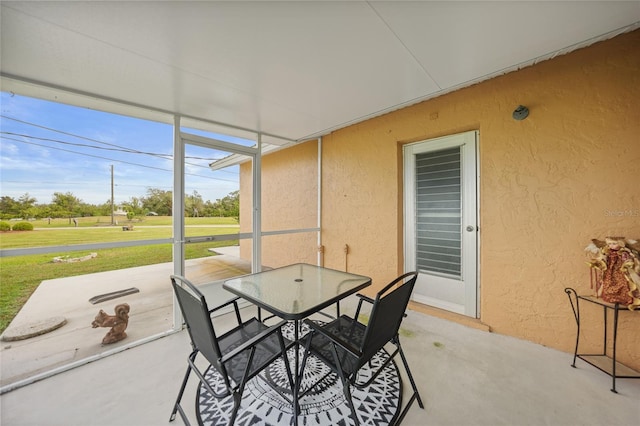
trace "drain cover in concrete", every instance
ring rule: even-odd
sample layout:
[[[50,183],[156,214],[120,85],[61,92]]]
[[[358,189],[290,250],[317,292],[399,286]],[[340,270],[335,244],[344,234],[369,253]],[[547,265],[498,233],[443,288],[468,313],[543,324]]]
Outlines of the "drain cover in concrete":
[[[50,332],[59,328],[66,324],[67,320],[63,317],[54,317],[28,324],[14,327],[10,327],[3,333],[2,338],[3,341],[15,341],[22,340],[41,335]]]
[[[137,293],[140,291],[138,288],[133,287],[126,289],[117,291],[96,296],[89,299],[89,303],[95,304],[110,300],[121,297],[127,295]]]

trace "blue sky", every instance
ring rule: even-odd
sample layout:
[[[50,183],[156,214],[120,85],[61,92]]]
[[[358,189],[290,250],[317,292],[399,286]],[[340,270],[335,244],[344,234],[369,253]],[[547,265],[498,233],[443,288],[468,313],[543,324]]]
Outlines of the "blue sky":
[[[70,192],[83,201],[92,204],[101,204],[109,201],[111,196],[111,164],[114,170],[114,197],[116,205],[133,197],[145,197],[148,187],[172,190],[172,174],[173,126],[51,102],[0,92],[0,195],[18,198],[27,192],[40,203],[49,203],[54,192]],[[214,201],[238,189],[238,173],[236,168],[213,172],[206,166],[213,160],[227,154],[189,145],[186,149],[186,175],[185,192],[191,195],[195,189],[205,200]],[[233,140],[219,135],[211,135],[224,140]]]

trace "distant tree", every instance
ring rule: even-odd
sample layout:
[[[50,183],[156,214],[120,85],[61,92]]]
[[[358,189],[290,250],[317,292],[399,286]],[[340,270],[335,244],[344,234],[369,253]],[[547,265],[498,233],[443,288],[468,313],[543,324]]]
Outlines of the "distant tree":
[[[145,211],[142,200],[137,197],[131,197],[128,201],[121,203],[123,209],[127,211],[127,215],[136,216],[144,215]]]
[[[111,201],[96,205],[85,203],[70,192],[54,192],[51,204],[36,204],[37,200],[26,193],[17,200],[9,196],[0,196],[0,219],[25,218],[68,218],[70,225],[73,217],[84,216],[111,216]],[[202,196],[195,189],[192,194],[185,195],[185,216],[195,217],[196,216],[239,217],[239,191],[232,192],[223,198],[215,201],[203,200]],[[132,197],[121,205],[130,215],[137,216],[146,214],[150,212],[170,216],[172,212],[172,192],[155,188],[148,188],[145,197]]]
[[[239,201],[239,191],[234,191],[222,199],[225,205],[228,217],[239,217],[240,204]]]
[[[111,201],[107,200],[105,203],[93,206],[95,207],[94,214],[96,216],[110,216],[111,214]]]
[[[2,196],[0,199],[0,214],[2,219],[10,219],[16,217],[18,217],[19,213],[19,204],[13,197],[7,196]]]
[[[37,200],[29,195],[29,193],[25,193],[16,200],[13,197],[5,196],[0,197],[0,216],[5,219],[16,218],[22,218],[27,219],[31,217],[36,217],[36,213],[35,204]]]
[[[204,209],[202,213],[202,216],[212,217],[221,215],[218,213],[220,212],[216,212],[214,207],[214,203],[207,199],[204,203]]]
[[[203,200],[201,195],[194,189],[193,194],[185,196],[185,208],[184,215],[188,217],[197,217],[205,215],[205,204]]]
[[[82,202],[81,202],[76,211],[78,216],[87,217],[99,215],[98,212],[98,207],[95,205]]]
[[[37,201],[36,198],[30,197],[29,193],[25,193],[18,199],[18,203],[20,212],[19,216],[25,219],[27,219],[34,216],[35,211],[33,210],[34,206]]]
[[[80,215],[80,207],[82,203],[80,199],[76,197],[70,192],[64,193],[56,192],[53,194],[52,201],[53,201],[52,205],[54,212],[55,217],[68,217],[69,221],[69,224],[71,224],[72,217]]]
[[[141,198],[143,206],[146,211],[153,211],[160,215],[171,216],[172,212],[172,191],[168,191],[155,188],[147,188],[147,196]]]
[[[218,199],[213,203],[207,202],[207,212],[211,212],[211,216],[228,217],[239,217],[239,191],[235,191],[230,193],[222,199]]]
[[[38,204],[33,207],[34,213],[33,217],[38,218],[44,218],[53,217],[52,210],[52,205],[50,204]]]

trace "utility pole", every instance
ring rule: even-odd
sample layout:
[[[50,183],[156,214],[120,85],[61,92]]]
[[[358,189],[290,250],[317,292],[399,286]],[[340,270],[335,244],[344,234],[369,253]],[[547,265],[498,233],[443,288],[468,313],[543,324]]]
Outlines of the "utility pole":
[[[111,172],[111,224],[113,227],[114,223],[114,166],[112,165],[110,166]]]

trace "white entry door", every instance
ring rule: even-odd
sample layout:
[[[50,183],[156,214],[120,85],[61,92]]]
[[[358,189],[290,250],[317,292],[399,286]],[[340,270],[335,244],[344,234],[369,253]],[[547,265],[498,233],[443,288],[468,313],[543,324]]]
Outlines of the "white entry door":
[[[413,293],[413,300],[421,303],[472,317],[479,317],[478,305],[477,254],[478,243],[477,210],[477,178],[476,151],[478,132],[473,131],[410,144],[404,147],[405,248],[405,271],[419,271],[418,279]]]

